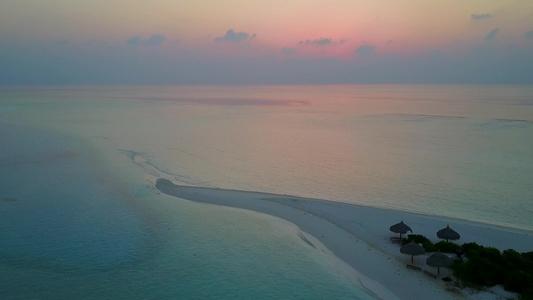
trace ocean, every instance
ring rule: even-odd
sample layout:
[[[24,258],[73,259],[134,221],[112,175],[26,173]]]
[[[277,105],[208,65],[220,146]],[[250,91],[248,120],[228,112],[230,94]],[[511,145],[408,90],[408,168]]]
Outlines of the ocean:
[[[372,294],[351,283],[332,267],[322,253],[318,253],[299,238],[295,226],[259,213],[189,202],[158,193],[151,183],[161,175],[187,185],[287,194],[468,220],[528,230],[533,230],[533,86],[407,85],[326,85],[322,86],[172,86],[0,87],[0,283],[0,299],[54,298],[59,299],[127,298],[158,299],[280,298],[287,299],[374,299]]]

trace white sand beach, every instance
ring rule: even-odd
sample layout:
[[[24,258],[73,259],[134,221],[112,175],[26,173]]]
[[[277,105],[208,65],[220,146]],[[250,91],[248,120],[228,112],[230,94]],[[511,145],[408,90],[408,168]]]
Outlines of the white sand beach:
[[[436,232],[448,225],[461,234],[460,243],[473,242],[503,250],[511,248],[521,252],[533,251],[533,232],[436,216],[431,216],[314,199],[306,199],[284,195],[184,186],[177,185],[168,180],[160,178],[155,181],[155,187],[163,193],[183,199],[250,210],[270,215],[291,222],[301,230],[300,236],[302,240],[319,251],[334,265],[338,272],[382,299],[496,299],[506,292],[498,288],[490,289],[480,292],[467,289],[461,289],[439,279],[452,273],[449,269],[441,268],[439,278],[432,278],[420,271],[409,269],[405,266],[410,263],[411,257],[399,252],[400,245],[391,242],[390,237],[397,235],[389,231],[390,226],[402,220],[412,228],[414,234],[422,234],[435,242],[439,241]],[[436,268],[425,265],[426,255],[414,257],[414,265],[422,269],[437,274]]]

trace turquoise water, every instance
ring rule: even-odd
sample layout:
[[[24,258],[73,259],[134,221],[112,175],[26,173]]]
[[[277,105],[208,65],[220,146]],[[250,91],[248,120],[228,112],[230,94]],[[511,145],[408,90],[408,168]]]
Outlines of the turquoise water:
[[[0,225],[2,229],[2,244],[1,253],[7,258],[7,262],[15,264],[26,260],[43,267],[97,266],[128,261],[135,255],[137,240],[143,239],[146,234],[142,228],[142,222],[134,217],[127,206],[120,203],[121,199],[96,176],[91,173],[90,161],[70,147],[64,139],[46,132],[32,131],[4,126],[0,130],[3,141],[10,141],[2,146],[0,185],[1,194]]]
[[[2,242],[0,249],[0,278],[2,282],[0,297],[6,299],[207,299],[233,298],[242,299],[303,298],[307,299],[320,298],[373,299],[369,295],[354,286],[327,265],[317,251],[306,245],[294,233],[295,229],[263,215],[200,205],[157,194],[143,182],[109,183],[106,169],[97,169],[100,160],[76,141],[41,130],[2,124],[0,132],[3,141],[0,159],[1,176],[0,231]],[[132,171],[136,168],[118,165]]]
[[[533,88],[529,86],[340,86],[225,87],[150,86],[144,87],[65,87],[5,88],[0,91],[0,264],[1,298],[172,298],[179,299],[234,298],[373,299],[335,271],[322,255],[299,239],[296,228],[272,218],[250,212],[191,203],[156,193],[149,181],[165,172],[180,182],[201,186],[273,192],[446,216],[533,230],[533,192],[530,179],[533,172]],[[145,169],[134,162],[134,157],[146,159],[153,169]]]

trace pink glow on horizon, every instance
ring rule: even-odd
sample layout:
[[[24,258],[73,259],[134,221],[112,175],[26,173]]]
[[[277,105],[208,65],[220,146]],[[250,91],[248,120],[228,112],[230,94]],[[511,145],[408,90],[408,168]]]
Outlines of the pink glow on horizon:
[[[331,67],[341,69],[348,65],[377,63],[374,78],[390,78],[380,73],[384,66],[394,62],[400,71],[412,64],[414,74],[422,69],[419,61],[425,61],[429,67],[455,65],[461,67],[468,63],[471,73],[479,72],[483,79],[488,67],[508,64],[508,73],[528,77],[525,62],[532,61],[533,37],[533,24],[531,20],[533,5],[531,1],[474,0],[463,2],[440,0],[373,0],[273,0],[267,1],[245,0],[157,0],[71,1],[65,0],[25,1],[8,0],[3,2],[0,12],[0,62],[18,72],[20,65],[29,66],[32,72],[40,72],[39,66],[61,65],[68,69],[81,62],[90,65],[100,65],[103,70],[116,61],[118,66],[111,68],[112,73],[121,67],[134,65],[136,70],[160,67],[170,73],[184,65],[195,71],[193,64],[201,64],[204,73],[196,72],[207,78],[212,68],[234,68],[239,75],[247,62],[252,74],[258,65],[291,69],[292,74],[310,74],[306,68],[310,65],[319,70],[329,63]],[[366,78],[370,73],[365,70],[357,79]],[[442,76],[447,80],[458,76]],[[262,78],[262,72],[258,71],[257,78]],[[10,73],[5,78],[14,78]]]

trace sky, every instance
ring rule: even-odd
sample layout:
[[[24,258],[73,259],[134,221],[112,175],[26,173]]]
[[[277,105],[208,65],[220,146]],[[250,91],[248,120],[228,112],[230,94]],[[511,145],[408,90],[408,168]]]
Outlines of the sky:
[[[533,84],[533,0],[527,0],[204,0],[0,0],[0,85],[48,84],[346,84],[388,83],[443,84]]]

